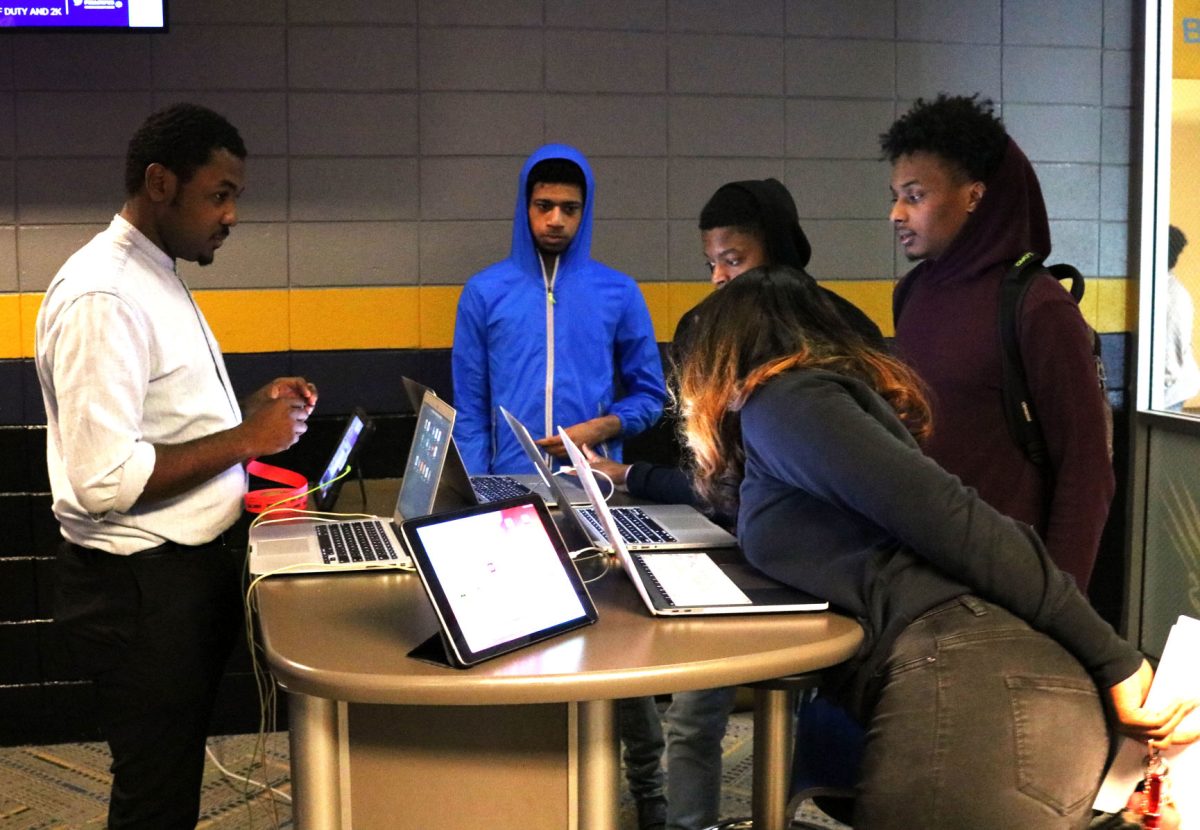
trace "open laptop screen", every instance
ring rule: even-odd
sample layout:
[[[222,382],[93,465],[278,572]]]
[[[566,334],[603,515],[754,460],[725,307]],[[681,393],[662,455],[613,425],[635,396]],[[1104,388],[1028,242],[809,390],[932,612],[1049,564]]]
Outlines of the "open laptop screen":
[[[325,469],[322,473],[313,496],[314,509],[321,511],[332,511],[344,479],[339,477],[349,464],[355,463],[372,429],[372,424],[362,410],[356,408],[350,416]]]
[[[398,499],[397,510],[400,518],[414,518],[428,514],[433,508],[442,471],[451,439],[454,417],[453,409],[429,392],[425,397],[418,412],[414,433]]]

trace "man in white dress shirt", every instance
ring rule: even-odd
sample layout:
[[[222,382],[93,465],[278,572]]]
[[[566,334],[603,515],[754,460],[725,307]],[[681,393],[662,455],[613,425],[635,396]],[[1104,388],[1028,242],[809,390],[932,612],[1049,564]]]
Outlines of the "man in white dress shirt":
[[[126,159],[126,203],[108,227],[67,260],[48,288],[36,322],[36,363],[47,415],[47,457],[55,514],[65,539],[56,562],[54,617],[73,657],[96,685],[99,723],[114,756],[109,828],[193,828],[197,821],[207,728],[217,689],[236,634],[243,626],[241,583],[245,542],[234,529],[243,511],[247,459],[284,450],[299,440],[317,398],[316,389],[302,378],[277,378],[238,405],[217,342],[176,269],[177,258],[207,266],[237,221],[237,201],[243,190],[246,149],[236,129],[218,113],[183,103],[150,115],[131,140]]]

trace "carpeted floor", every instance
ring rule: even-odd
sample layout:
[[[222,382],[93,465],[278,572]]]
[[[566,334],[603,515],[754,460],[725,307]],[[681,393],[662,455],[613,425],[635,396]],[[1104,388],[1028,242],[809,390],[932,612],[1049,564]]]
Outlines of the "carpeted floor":
[[[105,744],[83,743],[0,748],[0,830],[103,830],[110,779],[108,774],[109,756]],[[259,790],[247,798],[245,785],[228,779],[210,757],[205,773],[199,830],[288,830],[292,827],[290,806],[284,799]],[[234,773],[267,783],[286,795],[289,791],[287,734],[274,732],[266,737],[265,753],[257,747],[258,735],[238,735],[210,739],[210,745],[217,762]],[[724,758],[723,817],[748,816],[752,785],[752,727],[749,713],[734,713],[723,745]],[[637,830],[632,802],[627,796],[622,799],[621,830]],[[842,826],[805,807],[800,814],[813,825],[836,830]]]

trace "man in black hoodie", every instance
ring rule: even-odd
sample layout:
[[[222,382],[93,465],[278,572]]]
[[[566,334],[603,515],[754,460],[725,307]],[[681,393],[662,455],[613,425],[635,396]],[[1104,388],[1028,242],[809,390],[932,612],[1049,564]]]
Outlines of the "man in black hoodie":
[[[754,267],[771,264],[788,265],[803,271],[811,256],[811,247],[801,227],[793,197],[780,181],[772,179],[729,182],[718,189],[702,209],[699,221],[703,248],[713,284],[717,289]],[[721,775],[721,743],[734,702],[734,688],[724,688],[676,693],[667,712],[667,830],[699,830],[715,823],[719,818]],[[664,503],[690,503],[702,508],[693,491],[687,469],[639,462],[627,466],[587,453],[593,464],[636,497]],[[876,347],[885,347],[880,329],[859,308],[830,290],[820,289],[851,330]],[[697,318],[693,308],[681,317],[672,342],[671,357],[677,368],[686,357]],[[732,526],[737,517],[715,516],[721,523]]]

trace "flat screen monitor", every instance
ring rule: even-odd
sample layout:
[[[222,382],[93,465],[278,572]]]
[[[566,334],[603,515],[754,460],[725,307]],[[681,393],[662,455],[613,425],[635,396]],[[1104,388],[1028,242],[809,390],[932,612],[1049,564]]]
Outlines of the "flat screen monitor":
[[[63,30],[86,31],[165,31],[167,26],[167,0],[33,0],[27,3],[16,0],[0,0],[0,26],[10,29],[36,29],[42,31]]]

